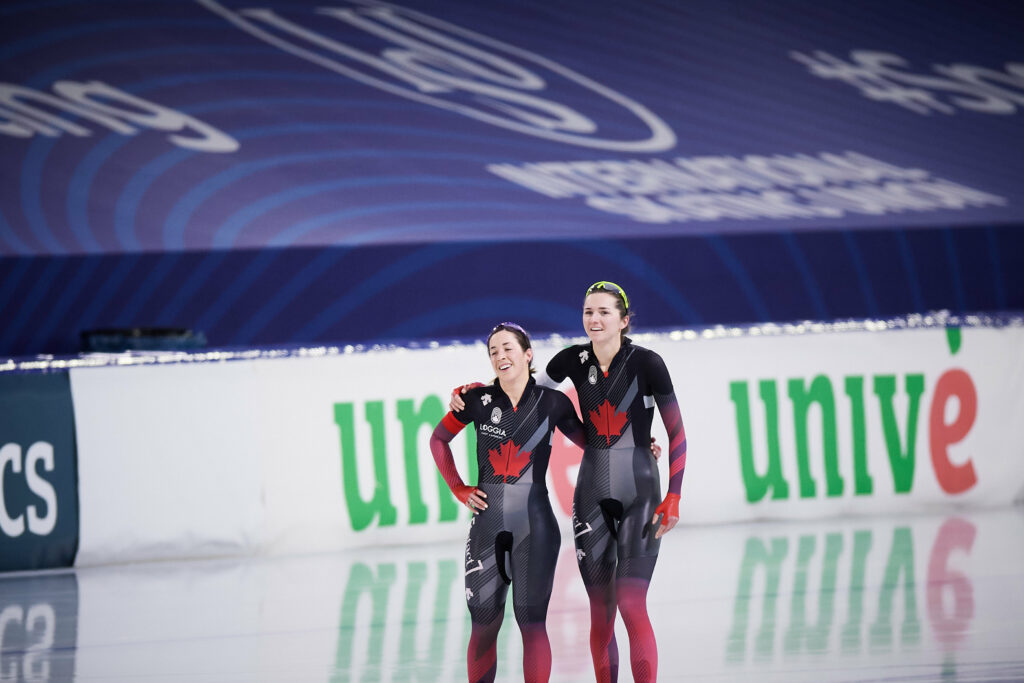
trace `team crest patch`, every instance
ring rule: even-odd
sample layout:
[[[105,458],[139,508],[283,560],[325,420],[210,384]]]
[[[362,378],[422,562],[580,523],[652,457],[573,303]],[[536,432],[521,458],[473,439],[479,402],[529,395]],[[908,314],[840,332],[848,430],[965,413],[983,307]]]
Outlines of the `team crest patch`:
[[[491,417],[491,422],[495,424],[500,423],[502,415],[502,411],[501,411],[500,407],[496,407],[492,410]]]
[[[588,381],[593,385],[597,384],[597,370],[596,366],[591,366],[588,373]]]

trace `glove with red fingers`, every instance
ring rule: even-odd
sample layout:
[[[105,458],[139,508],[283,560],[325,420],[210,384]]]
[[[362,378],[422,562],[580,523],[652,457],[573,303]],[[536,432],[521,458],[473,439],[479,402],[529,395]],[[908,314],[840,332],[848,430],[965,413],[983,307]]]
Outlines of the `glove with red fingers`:
[[[488,507],[484,500],[487,496],[484,492],[473,486],[461,485],[456,485],[452,492],[461,504],[465,505],[476,515]]]
[[[467,391],[484,385],[479,382],[474,382],[468,384],[457,386],[452,391],[448,409],[454,412],[459,412],[465,408],[465,403],[461,395]]]
[[[678,521],[679,515],[678,507],[681,495],[673,493],[668,493],[662,503],[656,507],[652,520],[652,524],[656,524],[661,516],[661,523],[654,537],[659,539],[666,533],[674,527]]]

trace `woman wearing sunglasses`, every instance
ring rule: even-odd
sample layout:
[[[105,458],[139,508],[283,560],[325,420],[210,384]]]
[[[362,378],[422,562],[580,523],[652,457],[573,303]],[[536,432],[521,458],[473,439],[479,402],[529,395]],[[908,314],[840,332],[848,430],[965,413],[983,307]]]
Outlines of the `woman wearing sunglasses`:
[[[465,392],[463,407],[446,415],[433,433],[429,444],[437,466],[453,494],[474,513],[465,551],[465,585],[472,626],[467,656],[469,683],[494,682],[496,674],[496,639],[502,623],[508,586],[513,583],[514,612],[522,634],[524,680],[528,683],[546,683],[550,678],[551,652],[545,624],[561,537],[548,495],[545,481],[554,427],[580,446],[584,445],[583,427],[570,400],[560,391],[538,386],[531,376],[533,352],[528,334],[514,323],[501,323],[492,330],[486,342],[496,380]],[[465,485],[456,469],[449,443],[471,421],[476,426],[479,485]]]
[[[555,387],[568,377],[575,384],[585,425],[586,443],[574,493],[573,522],[578,564],[590,600],[591,616],[590,646],[598,683],[615,683],[618,673],[618,650],[614,632],[615,615],[621,612],[630,641],[631,670],[636,683],[657,681],[657,647],[646,605],[646,596],[659,551],[661,537],[676,525],[686,451],[686,437],[671,380],[662,358],[653,351],[633,344],[627,336],[632,311],[625,291],[613,282],[599,281],[586,290],[582,321],[590,343],[568,347],[554,356],[536,382]],[[659,474],[649,442],[655,404],[661,414],[670,442],[668,493],[662,498]],[[452,407],[460,405],[459,394],[452,397]]]

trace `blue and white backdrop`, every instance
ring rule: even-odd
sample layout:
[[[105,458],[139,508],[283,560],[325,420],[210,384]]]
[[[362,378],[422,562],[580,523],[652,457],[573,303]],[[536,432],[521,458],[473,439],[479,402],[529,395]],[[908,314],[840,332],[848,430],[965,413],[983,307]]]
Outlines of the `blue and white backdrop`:
[[[517,319],[537,333],[576,331],[582,291],[593,280],[611,278],[627,286],[643,327],[901,315],[932,310],[1005,311],[1024,308],[1024,33],[1024,5],[996,1],[819,3],[810,0],[654,2],[495,0],[487,2],[339,0],[335,2],[207,0],[36,0],[5,3],[0,14],[0,355],[75,352],[81,329],[166,325],[198,329],[216,346],[335,343],[477,336],[499,319]]]

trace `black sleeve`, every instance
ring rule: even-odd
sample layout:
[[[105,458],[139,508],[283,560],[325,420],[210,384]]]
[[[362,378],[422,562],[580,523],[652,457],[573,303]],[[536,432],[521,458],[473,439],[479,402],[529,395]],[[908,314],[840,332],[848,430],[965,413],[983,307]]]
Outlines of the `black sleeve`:
[[[584,426],[580,420],[575,408],[569,398],[560,391],[552,390],[551,392],[554,396],[554,402],[552,414],[556,416],[555,425],[562,434],[581,447],[585,446],[585,437]]]
[[[652,392],[656,395],[668,395],[673,393],[673,385],[667,368],[662,358],[656,353],[647,349],[645,355],[646,356],[645,369]]]
[[[554,408],[552,412],[556,417],[556,425],[563,434],[567,434],[575,428],[582,429],[582,424],[574,406],[569,398],[563,393],[557,390],[553,390],[554,398]]]
[[[465,406],[461,411],[452,411],[451,415],[461,423],[467,425],[474,421],[474,408],[479,402],[480,388],[476,388],[468,391],[463,395]]]
[[[573,345],[558,352],[548,363],[545,371],[550,378],[557,383],[564,381],[568,376],[571,365],[571,361],[575,354]]]

